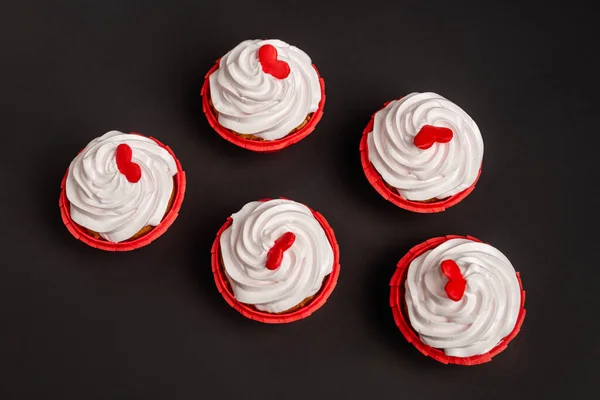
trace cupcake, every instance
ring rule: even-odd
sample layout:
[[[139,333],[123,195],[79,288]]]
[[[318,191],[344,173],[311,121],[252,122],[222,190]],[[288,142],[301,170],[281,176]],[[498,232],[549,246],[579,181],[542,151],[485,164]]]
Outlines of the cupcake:
[[[242,42],[220,59],[207,75],[201,92],[203,100],[203,110],[211,126],[225,139],[241,147],[258,152],[270,152],[277,151],[297,142],[312,132],[322,116],[325,99],[324,83],[308,55],[301,50],[280,40],[247,40]]]
[[[483,155],[483,141],[479,129],[474,121],[457,105],[437,94],[429,93],[412,93],[402,98],[385,104],[383,108],[373,115],[370,122],[363,132],[360,149],[362,166],[370,183],[383,197],[400,207],[411,211],[425,213],[440,212],[464,199],[474,188],[480,174]]]
[[[212,269],[218,289],[228,303],[247,318],[266,323],[286,323],[305,318],[323,305],[335,287],[339,273],[339,250],[333,231],[323,216],[304,205],[287,199],[275,199],[250,202],[229,218],[218,233],[212,248]]]
[[[146,245],[164,233],[177,217],[185,193],[185,174],[171,149],[155,139],[136,134],[128,134],[117,131],[111,131],[91,141],[72,161],[62,182],[59,204],[63,221],[73,236],[89,245],[103,250],[116,251],[132,250]]]
[[[520,277],[506,256],[497,249],[470,236],[447,236],[429,240],[413,248],[400,261],[391,282],[390,303],[396,323],[407,340],[425,355],[445,364],[476,365],[487,362],[504,350],[521,328],[525,315],[524,303],[526,294],[522,289]]]

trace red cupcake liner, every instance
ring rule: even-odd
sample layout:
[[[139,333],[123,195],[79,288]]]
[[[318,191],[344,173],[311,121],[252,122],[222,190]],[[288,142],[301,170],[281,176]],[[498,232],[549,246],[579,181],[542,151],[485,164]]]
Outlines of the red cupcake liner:
[[[524,320],[526,312],[524,307],[525,299],[525,292],[523,289],[520,275],[517,271],[516,275],[521,289],[521,308],[514,329],[498,345],[488,352],[483,354],[469,357],[458,357],[446,355],[442,350],[426,345],[412,328],[402,309],[404,305],[405,288],[404,284],[409,265],[414,259],[426,251],[436,247],[450,239],[461,238],[479,242],[482,241],[471,236],[447,235],[448,236],[432,238],[412,248],[397,264],[397,268],[391,280],[390,304],[394,318],[396,324],[408,342],[412,344],[423,354],[431,358],[444,364],[451,364],[472,366],[488,362],[494,357],[506,349],[508,345],[514,338],[520,330]]]
[[[334,289],[338,279],[340,270],[339,257],[339,247],[332,229],[324,217],[319,213],[309,208],[324,230],[327,238],[331,244],[334,254],[333,268],[331,273],[327,276],[320,290],[310,302],[310,303],[290,313],[276,314],[260,311],[247,304],[241,303],[235,299],[233,292],[232,292],[220,262],[220,240],[222,233],[232,224],[232,219],[230,216],[218,232],[211,249],[211,260],[212,270],[218,290],[230,306],[246,317],[259,322],[273,324],[281,324],[288,323],[303,319],[307,317],[323,306]],[[272,200],[268,198],[259,200],[261,202]]]
[[[373,129],[375,113],[371,118],[363,133],[360,144],[361,162],[363,170],[369,182],[377,191],[384,198],[397,206],[406,210],[421,213],[435,213],[444,211],[448,208],[455,205],[461,201],[473,191],[478,180],[481,174],[481,168],[474,183],[469,187],[461,192],[442,200],[430,203],[426,203],[408,200],[402,197],[385,185],[385,182],[376,170],[369,160],[367,139],[368,135]],[[385,103],[380,110],[386,107],[391,101]]]
[[[220,125],[209,104],[209,76],[219,68],[219,59],[206,75],[201,91],[203,112],[212,128],[222,137],[228,141],[240,147],[253,151],[266,153],[275,152],[296,143],[310,134],[322,118],[326,96],[325,95],[325,85],[315,65],[312,65],[316,72],[319,79],[321,90],[321,98],[317,110],[307,124],[299,130],[280,139],[269,141],[262,141],[247,139],[236,134]]]
[[[171,208],[159,225],[155,227],[148,233],[134,240],[115,243],[92,237],[83,229],[79,225],[72,221],[70,213],[70,203],[67,198],[66,193],[66,181],[69,171],[68,169],[61,183],[61,188],[59,204],[62,220],[69,231],[75,238],[92,247],[107,251],[130,251],[148,245],[162,235],[171,225],[177,217],[184,198],[186,186],[186,176],[179,161],[170,147],[165,145],[153,137],[149,137],[161,147],[165,149],[172,155],[175,160],[177,168],[177,173],[175,176],[175,196]],[[144,135],[132,132],[131,134]]]

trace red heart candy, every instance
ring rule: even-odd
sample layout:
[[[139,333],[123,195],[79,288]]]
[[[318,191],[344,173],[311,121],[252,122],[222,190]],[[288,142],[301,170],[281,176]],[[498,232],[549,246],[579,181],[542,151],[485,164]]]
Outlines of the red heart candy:
[[[291,232],[286,232],[279,238],[275,242],[272,248],[267,252],[266,268],[270,270],[274,270],[278,268],[281,264],[283,257],[283,253],[291,247],[295,240],[295,234]]]
[[[141,169],[139,165],[132,162],[132,150],[130,146],[126,144],[120,144],[117,148],[115,157],[118,170],[126,177],[128,181],[134,183],[138,182],[141,178]]]
[[[458,266],[455,261],[451,260],[444,260],[441,264],[441,270],[444,275],[449,279],[445,287],[445,291],[447,295],[451,300],[456,301],[460,301],[462,298],[466,289],[466,281],[461,272]]]
[[[262,67],[263,72],[271,75],[278,79],[285,79],[290,73],[290,68],[288,63],[284,61],[277,59],[278,54],[277,49],[273,46],[268,44],[260,47],[258,51],[258,57]]]
[[[453,133],[451,129],[444,127],[440,127],[429,125],[424,125],[415,137],[413,142],[415,145],[417,147],[424,150],[428,149],[432,147],[434,143],[446,143],[450,141],[453,137]]]

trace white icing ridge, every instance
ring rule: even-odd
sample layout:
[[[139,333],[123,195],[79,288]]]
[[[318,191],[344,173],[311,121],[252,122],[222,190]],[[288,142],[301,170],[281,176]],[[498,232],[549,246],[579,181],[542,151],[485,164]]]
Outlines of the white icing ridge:
[[[253,134],[265,140],[276,140],[288,135],[292,130],[302,124],[308,115],[317,111],[321,97],[321,90],[318,76],[308,55],[301,50],[280,40],[247,40],[242,42],[220,59],[219,68],[209,76],[211,101],[218,114],[219,124],[240,134]],[[268,44],[274,46],[278,53],[278,59],[287,62],[290,67],[290,75],[284,79],[279,79],[263,71],[258,58],[258,51],[260,47]]]
[[[70,213],[73,221],[86,228],[99,233],[101,237],[111,242],[120,242],[130,238],[146,225],[157,226],[161,221],[166,211],[174,188],[173,177],[177,172],[176,161],[169,152],[147,137],[115,131],[111,131],[91,141],[75,158],[70,165],[66,182],[66,194],[70,204]],[[140,166],[142,172],[140,181],[131,183],[117,168],[115,157],[116,149],[119,144],[128,144],[132,150],[132,161]]]
[[[249,202],[238,212],[232,215],[233,223],[221,234],[220,245],[224,268],[235,297],[239,302],[253,305],[259,310],[271,313],[279,313],[294,307],[307,298],[316,294],[321,288],[324,278],[332,272],[334,259],[333,250],[323,228],[313,215],[309,208],[291,200],[278,199],[264,202]],[[287,232],[295,233],[296,238],[292,246],[283,253],[283,258],[280,267],[272,271],[266,268],[267,253],[273,246],[276,240]]]
[[[399,100],[392,101],[384,108],[375,114],[373,129],[367,136],[369,161],[386,182],[395,188],[403,198],[415,201],[422,201],[435,198],[442,199],[457,194],[471,186],[476,181],[482,162],[484,145],[479,128],[469,115],[454,103],[435,93],[412,93]],[[454,135],[449,143],[435,143],[430,149],[422,150],[414,145],[414,138],[424,125],[450,128]]]
[[[451,239],[415,258],[411,263],[407,272],[405,300],[411,325],[426,345],[443,350],[447,356],[468,357],[487,353],[500,343],[515,327],[521,307],[521,291],[515,270],[505,255],[490,245],[465,239]],[[445,260],[452,260],[456,262],[467,282],[465,293],[461,300],[455,301],[448,298],[444,289],[448,280],[441,271],[441,263]]]

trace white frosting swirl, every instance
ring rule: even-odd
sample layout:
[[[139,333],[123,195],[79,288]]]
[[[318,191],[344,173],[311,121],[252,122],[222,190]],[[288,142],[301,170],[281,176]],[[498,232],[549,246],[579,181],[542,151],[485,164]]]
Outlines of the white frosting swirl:
[[[238,212],[232,215],[232,225],[221,234],[220,245],[224,268],[235,297],[239,302],[254,305],[257,309],[271,313],[278,313],[288,310],[319,291],[326,276],[332,272],[334,256],[332,247],[326,236],[324,229],[314,217],[310,209],[299,203],[289,200],[278,199],[264,202],[249,202]],[[292,246],[283,253],[283,258],[279,268],[272,270],[266,268],[267,253],[273,246],[276,240],[287,232],[292,232],[296,237]]]
[[[465,239],[451,239],[431,250],[427,251],[412,261],[407,272],[405,300],[411,325],[425,344],[443,350],[448,356],[467,357],[487,353],[502,341],[514,329],[521,307],[521,289],[514,268],[508,259],[499,251],[490,245]],[[449,280],[441,271],[441,262],[445,260],[452,260],[456,262],[467,282],[465,293],[461,300],[454,301],[447,297],[444,287]]]
[[[242,134],[253,134],[265,140],[274,140],[284,137],[305,120],[308,114],[317,111],[321,96],[319,78],[308,55],[301,50],[280,40],[248,40],[241,43],[220,59],[219,68],[209,76],[211,101],[218,114],[218,122],[224,127]],[[290,68],[290,74],[284,79],[279,79],[263,71],[258,58],[258,51],[260,47],[267,44],[274,46],[278,53],[278,59],[287,62]]]
[[[169,152],[147,137],[115,131],[111,131],[91,141],[75,158],[70,165],[66,182],[66,194],[70,204],[71,220],[84,227],[98,233],[105,239],[112,242],[120,242],[130,238],[146,225],[156,226],[160,223],[166,211],[174,186],[173,177],[177,172],[176,162]],[[116,148],[123,143],[129,145],[132,150],[132,161],[141,167],[141,179],[135,183],[130,182],[118,169],[115,158]]]
[[[476,123],[458,106],[436,93],[412,93],[399,100],[392,101],[375,115],[373,129],[368,135],[368,153],[370,161],[377,171],[387,183],[397,189],[402,197],[409,200],[422,201],[435,198],[442,199],[456,194],[470,187],[476,180],[481,166],[483,155],[483,141]],[[424,125],[450,128],[454,135],[449,143],[435,143],[430,149],[422,150],[414,145],[414,138]]]

